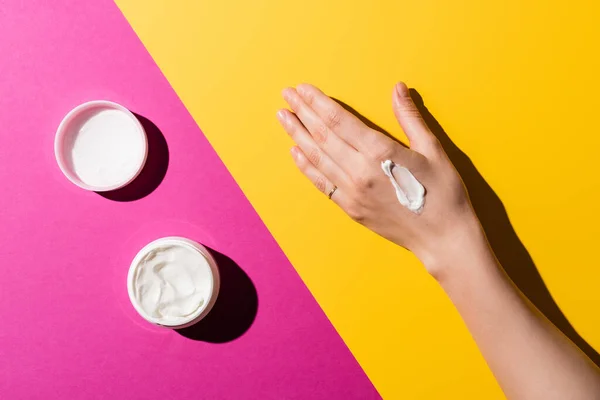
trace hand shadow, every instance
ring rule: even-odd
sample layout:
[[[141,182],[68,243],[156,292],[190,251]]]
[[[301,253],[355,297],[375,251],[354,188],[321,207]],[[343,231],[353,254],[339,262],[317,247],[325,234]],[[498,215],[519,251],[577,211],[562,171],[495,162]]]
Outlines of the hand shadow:
[[[220,276],[220,287],[218,297],[211,311],[199,322],[189,327],[176,330],[180,335],[193,340],[215,343],[224,343],[232,341],[240,337],[250,328],[257,314],[258,308],[258,298],[256,289],[253,283],[246,273],[230,258],[216,251],[209,249],[217,264]]]
[[[560,309],[552,297],[527,250],[514,230],[502,201],[479,172],[468,156],[454,144],[438,122],[425,106],[423,99],[415,89],[410,89],[410,94],[412,98],[432,133],[436,136],[465,183],[474,209],[483,227],[493,251],[507,274],[524,295],[556,326],[596,364],[600,367],[600,356],[577,332]],[[399,142],[396,138],[346,104],[338,100],[334,99],[368,126]]]
[[[133,113],[142,125],[146,133],[148,144],[148,154],[146,162],[140,174],[130,183],[124,187],[112,191],[104,192],[96,192],[103,197],[114,201],[125,202],[138,200],[149,195],[160,185],[166,174],[169,162],[169,152],[167,143],[162,133],[156,125],[148,119],[138,114]]]

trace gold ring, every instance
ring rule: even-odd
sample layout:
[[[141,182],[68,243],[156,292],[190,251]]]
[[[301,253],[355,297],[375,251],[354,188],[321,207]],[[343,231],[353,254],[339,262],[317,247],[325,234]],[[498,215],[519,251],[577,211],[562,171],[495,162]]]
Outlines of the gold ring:
[[[328,199],[331,199],[332,196],[335,192],[337,190],[337,186],[334,185],[334,186],[331,190],[327,195]]]

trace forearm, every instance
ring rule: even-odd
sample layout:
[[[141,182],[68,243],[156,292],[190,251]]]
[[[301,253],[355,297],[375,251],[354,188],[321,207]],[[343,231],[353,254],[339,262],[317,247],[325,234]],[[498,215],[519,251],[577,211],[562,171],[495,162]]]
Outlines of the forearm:
[[[600,399],[600,375],[596,366],[525,298],[501,269],[478,224],[472,224],[456,236],[448,247],[434,270],[445,271],[437,277],[439,282],[461,315],[488,364],[509,399]]]

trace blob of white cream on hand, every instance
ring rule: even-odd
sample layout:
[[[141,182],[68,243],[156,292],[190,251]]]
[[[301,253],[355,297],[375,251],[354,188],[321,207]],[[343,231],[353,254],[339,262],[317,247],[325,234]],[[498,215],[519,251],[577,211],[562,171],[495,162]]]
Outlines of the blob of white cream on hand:
[[[176,239],[164,238],[150,244],[140,251],[132,264],[128,279],[128,287],[130,298],[135,308],[146,320],[158,324],[173,327],[180,327],[189,323],[198,317],[216,295],[217,286],[211,262],[200,250],[193,245]]]
[[[407,208],[411,211],[418,214],[422,211],[425,201],[425,189],[422,185],[407,168],[400,166],[390,160],[386,160],[381,163],[381,167],[395,189],[396,195],[400,204]]]

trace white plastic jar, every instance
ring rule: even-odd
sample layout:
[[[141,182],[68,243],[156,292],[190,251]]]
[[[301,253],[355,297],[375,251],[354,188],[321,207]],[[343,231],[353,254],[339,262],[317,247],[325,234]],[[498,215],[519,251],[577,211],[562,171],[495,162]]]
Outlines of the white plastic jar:
[[[134,114],[121,105],[110,101],[96,100],[79,105],[66,115],[58,127],[55,138],[55,156],[60,169],[71,182],[84,189],[99,192],[112,191],[128,185],[140,174],[145,164],[148,153],[148,144],[145,130]]]
[[[178,329],[190,326],[200,321],[209,313],[217,298],[219,289],[219,274],[216,262],[208,250],[197,242],[181,237],[166,237],[151,242],[139,251],[133,260],[128,273],[127,284],[130,301],[138,313],[148,322],[174,329]]]

